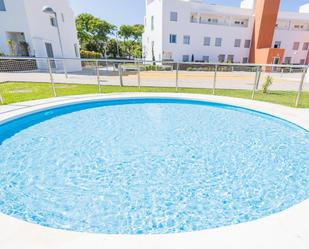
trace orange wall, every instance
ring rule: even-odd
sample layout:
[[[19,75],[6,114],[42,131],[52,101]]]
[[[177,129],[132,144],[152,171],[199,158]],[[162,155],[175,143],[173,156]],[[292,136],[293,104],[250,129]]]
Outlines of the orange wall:
[[[272,46],[276,22],[277,22],[278,13],[280,5],[280,0],[256,0],[255,15],[255,23],[252,38],[252,43],[249,60],[252,63],[268,63],[273,60],[273,53],[279,53],[280,56],[284,56],[284,52],[280,51],[274,51],[270,50]],[[280,58],[282,62],[282,57],[280,57]],[[267,48],[268,50],[263,50]]]

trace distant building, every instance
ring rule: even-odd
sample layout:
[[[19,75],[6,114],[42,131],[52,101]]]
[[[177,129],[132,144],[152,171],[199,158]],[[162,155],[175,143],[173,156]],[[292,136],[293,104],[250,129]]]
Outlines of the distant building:
[[[248,63],[301,64],[308,64],[309,60],[308,52],[309,46],[309,4],[301,6],[298,13],[290,12],[279,12],[280,0],[242,0],[240,8],[223,6],[204,3],[202,0],[146,0],[145,31],[143,35],[143,49],[144,57],[148,60],[157,59],[155,60],[191,61]]]
[[[80,58],[79,47],[75,25],[74,13],[70,7],[67,0],[0,0],[0,51],[6,55],[27,56],[41,57],[62,58],[62,55],[58,36],[57,25],[59,25],[62,41],[64,57],[69,58]],[[66,65],[68,71],[80,70],[81,66],[79,62],[71,62]],[[47,5],[51,6],[57,14],[57,21],[54,15],[43,13],[42,8]],[[61,62],[57,62],[52,64],[57,69],[61,70],[63,66]],[[38,60],[39,67],[47,67],[42,63]],[[8,46],[8,41],[11,41],[12,46]]]

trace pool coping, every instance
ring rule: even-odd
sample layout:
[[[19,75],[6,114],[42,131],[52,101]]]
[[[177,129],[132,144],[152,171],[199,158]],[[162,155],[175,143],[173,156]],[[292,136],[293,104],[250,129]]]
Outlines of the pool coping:
[[[0,214],[0,249],[6,249],[56,249],[73,249],[96,248],[119,249],[181,249],[185,248],[200,249],[309,249],[309,199],[302,203],[282,212],[251,222],[198,232],[163,235],[112,235],[81,233],[59,230],[28,223],[5,215]],[[309,109],[297,109],[263,102],[227,97],[193,94],[157,93],[124,93],[120,94],[92,95],[71,96],[31,101],[4,106],[0,106],[0,123],[35,112],[51,108],[77,103],[101,100],[113,100],[121,98],[143,98],[147,97],[164,98],[176,98],[211,102],[238,106],[269,114],[289,121],[309,130]]]

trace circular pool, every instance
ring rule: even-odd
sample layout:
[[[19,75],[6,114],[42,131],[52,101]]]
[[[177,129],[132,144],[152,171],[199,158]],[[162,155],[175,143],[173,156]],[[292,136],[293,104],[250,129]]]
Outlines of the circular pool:
[[[75,231],[111,234],[160,234],[197,231],[252,221],[287,209],[309,198],[309,136],[308,131],[281,119],[265,114],[233,106],[189,100],[150,98],[140,98],[91,102],[61,107],[35,113],[0,125],[0,212],[33,223],[49,227]]]

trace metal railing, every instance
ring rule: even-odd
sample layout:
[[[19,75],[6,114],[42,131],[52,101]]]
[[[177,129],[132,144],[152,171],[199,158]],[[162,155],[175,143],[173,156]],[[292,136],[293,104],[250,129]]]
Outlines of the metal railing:
[[[209,89],[211,94],[217,94],[218,91],[225,90],[247,90],[251,91],[251,99],[255,99],[257,93],[261,87],[261,80],[267,76],[272,76],[276,82],[276,90],[281,91],[290,91],[295,92],[295,105],[297,108],[300,104],[303,91],[308,91],[308,87],[305,83],[308,70],[308,65],[247,64],[231,63],[181,62],[161,61],[131,60],[84,59],[70,58],[59,59],[47,58],[0,57],[0,103],[4,105],[6,96],[17,92],[22,94],[22,90],[17,90],[1,91],[1,85],[11,82],[33,82],[37,83],[50,82],[51,88],[52,96],[56,97],[61,88],[63,89],[75,86],[77,90],[79,85],[86,85],[90,86],[97,85],[97,90],[89,90],[89,92],[100,93],[104,90],[104,86],[136,86],[139,91],[143,87],[174,88],[177,93],[180,89],[189,88],[196,88]],[[62,84],[72,84],[70,85],[60,85]]]

